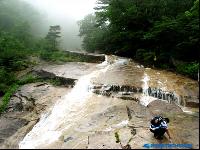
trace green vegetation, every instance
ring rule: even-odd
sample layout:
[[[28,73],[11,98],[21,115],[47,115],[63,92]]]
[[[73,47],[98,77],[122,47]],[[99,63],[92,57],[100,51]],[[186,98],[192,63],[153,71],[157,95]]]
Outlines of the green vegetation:
[[[76,56],[78,55],[73,55],[66,52],[60,51],[55,51],[53,52],[49,51],[51,52],[46,51],[42,51],[40,57],[45,60],[47,61],[60,62],[66,62],[79,61],[83,61],[83,58],[81,57]]]
[[[31,56],[49,61],[59,62],[76,61],[85,61],[79,56],[70,55],[66,53],[59,50],[59,43],[58,38],[60,37],[61,27],[58,25],[54,26],[50,26],[49,32],[47,34],[45,38],[40,38],[35,35],[40,30],[40,26],[33,26],[33,22],[39,22],[45,17],[38,13],[34,8],[24,1],[20,0],[14,0],[10,1],[6,0],[0,0],[0,96],[3,96],[5,94],[10,93],[10,89],[12,88],[13,84],[20,85],[42,80],[32,76],[26,76],[26,79],[20,80],[16,77],[16,73],[20,71],[24,70],[37,64],[31,60]],[[59,85],[59,81],[48,81]]]
[[[49,79],[51,78],[44,78],[34,75],[30,73],[31,74],[28,74],[24,76],[19,80],[15,80],[10,83],[14,83],[13,82],[15,83],[7,87],[6,88],[4,92],[5,92],[4,96],[2,98],[0,105],[0,114],[5,111],[5,108],[6,110],[8,104],[11,97],[19,87],[25,84],[39,82],[47,82],[55,86],[59,86],[63,85],[61,80],[57,78]]]
[[[178,72],[184,74],[185,75],[189,75],[189,76],[194,78],[198,78],[198,74],[199,64],[198,62],[194,62],[190,63],[186,63],[180,64],[176,66]]]
[[[51,83],[51,84],[56,86],[60,86],[62,85],[61,81],[57,78],[52,78],[54,79],[48,78],[43,78],[39,76],[35,75],[34,75],[30,73],[31,74],[28,74],[26,75],[16,82],[17,84],[21,86],[22,85],[30,83],[41,82],[46,82]]]
[[[13,85],[16,85],[17,81],[17,79],[15,75],[15,72],[25,69],[30,65],[30,60],[29,62],[28,58],[34,51],[33,47],[34,47],[36,39],[32,36],[32,32],[31,30],[30,23],[28,23],[32,21],[39,20],[40,18],[37,12],[30,6],[26,3],[22,1],[18,0],[13,1],[1,0],[0,3],[0,91],[0,95],[4,95],[6,93],[5,97],[8,98],[13,91]],[[34,17],[29,17],[32,16]]]
[[[48,50],[54,50],[58,49],[58,40],[57,39],[61,37],[60,35],[61,31],[60,33],[61,27],[58,25],[54,26],[50,26],[49,32],[48,33],[46,37],[45,38],[48,43],[49,47]]]
[[[199,56],[199,0],[125,0],[97,0],[98,5],[95,9],[96,11],[95,15],[89,15],[79,22],[80,30],[80,36],[83,37],[83,48],[90,52],[101,52],[109,54],[116,54],[122,56],[130,57],[143,63],[146,65],[152,65],[161,68],[171,68],[182,74],[190,76],[192,78],[197,79],[198,66],[196,68]],[[182,60],[184,63],[180,66],[175,65],[172,60]]]
[[[13,84],[12,87],[11,85],[9,89],[3,97],[1,102],[0,109],[0,114],[4,111],[5,111],[6,108],[8,104],[10,99],[14,92],[18,89],[19,85]]]

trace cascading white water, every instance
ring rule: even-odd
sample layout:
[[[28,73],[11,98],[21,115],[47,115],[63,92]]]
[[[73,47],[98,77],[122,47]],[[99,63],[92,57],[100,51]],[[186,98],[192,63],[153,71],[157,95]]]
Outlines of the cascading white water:
[[[142,80],[144,83],[142,87],[143,91],[140,101],[141,104],[145,106],[146,106],[151,102],[154,100],[156,99],[154,98],[150,96],[149,97],[148,90],[149,86],[148,85],[148,81],[150,80],[149,76],[145,73],[144,74],[144,78]]]
[[[45,114],[41,116],[40,120],[33,128],[24,138],[19,144],[19,148],[22,149],[26,148],[30,149],[35,148],[39,148],[40,146],[44,146],[52,143],[58,140],[64,130],[65,130],[71,126],[73,121],[78,120],[77,116],[82,113],[85,101],[91,96],[91,91],[89,91],[89,86],[91,85],[90,81],[92,77],[98,76],[99,72],[104,72],[108,69],[110,65],[107,63],[107,59],[106,57],[106,61],[99,65],[96,66],[100,68],[100,70],[95,71],[88,75],[84,76],[78,80],[78,81],[70,93],[65,96],[58,101],[54,106],[52,110],[49,114]]]
[[[58,140],[61,135],[62,135],[63,131],[70,127],[78,118],[84,110],[84,105],[87,99],[93,94],[91,94],[92,92],[88,90],[91,85],[91,78],[93,77],[97,77],[101,72],[105,73],[108,69],[114,65],[122,65],[128,61],[125,59],[121,59],[115,60],[111,63],[107,62],[109,61],[107,56],[106,55],[106,60],[97,66],[100,70],[97,70],[88,75],[84,76],[78,80],[71,92],[62,98],[55,104],[50,113],[45,114],[41,116],[40,120],[33,128],[24,138],[19,144],[19,148],[21,149],[25,149],[25,148],[29,149],[38,148],[43,146],[48,145]]]
[[[117,58],[110,60],[106,55],[106,61],[96,66],[101,70],[95,71],[88,75],[82,77],[78,81],[70,93],[65,96],[58,101],[53,107],[51,112],[43,115],[40,120],[33,128],[24,138],[19,144],[19,148],[39,148],[44,147],[58,140],[64,131],[75,123],[77,119],[79,119],[81,115],[84,111],[84,106],[88,98],[92,95],[89,90],[91,83],[91,77],[97,77],[99,73],[104,73],[109,70],[117,66],[122,66],[128,63],[127,59]],[[148,81],[149,83],[150,78],[147,73],[144,73],[143,82],[143,93],[141,97],[140,102],[142,105],[146,106],[152,101],[158,99],[158,91],[156,88],[156,97],[149,96],[148,90],[149,86]],[[128,124],[128,120],[124,120],[118,124],[112,126],[106,129],[106,131],[110,131],[122,126],[126,126]],[[137,68],[144,68],[138,65]],[[162,94],[162,100],[164,97]],[[164,99],[168,99],[168,97]]]
[[[90,80],[93,74],[89,74],[79,79],[77,83],[69,94],[65,96],[56,103],[52,110],[50,114],[46,114],[42,116],[40,120],[19,144],[19,148],[36,148],[41,145],[47,145],[57,140],[60,136],[63,130],[67,128],[65,125],[65,127],[61,126],[66,122],[71,122],[74,118],[74,114],[78,115],[81,111],[80,112],[81,107],[87,98],[88,97],[90,96],[90,92],[88,91],[88,87],[90,84]]]

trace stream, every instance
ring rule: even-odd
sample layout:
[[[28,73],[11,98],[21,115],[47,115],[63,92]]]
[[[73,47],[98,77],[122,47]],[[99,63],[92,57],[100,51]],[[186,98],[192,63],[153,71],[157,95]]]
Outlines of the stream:
[[[100,64],[97,64],[92,72],[79,78],[70,93],[63,96],[47,111],[41,115],[39,122],[26,135],[19,144],[19,149],[50,148],[120,148],[120,145],[115,142],[114,132],[120,132],[122,140],[122,143],[126,144],[128,139],[129,138],[134,136],[135,140],[132,145],[140,146],[146,142],[153,142],[151,137],[145,137],[150,134],[147,129],[137,130],[137,134],[132,134],[134,130],[127,126],[133,125],[134,116],[135,119],[134,125],[148,127],[148,121],[152,116],[152,115],[147,108],[150,103],[156,100],[159,100],[176,106],[182,110],[186,115],[198,113],[196,109],[188,106],[198,104],[199,99],[198,90],[198,82],[173,73],[161,70],[157,70],[145,67],[129,59],[110,55],[112,56],[106,56],[106,60]],[[134,109],[129,113],[133,116],[127,116],[128,109]],[[142,135],[145,140],[140,140],[140,135]],[[124,100],[121,98],[125,98],[131,100]]]

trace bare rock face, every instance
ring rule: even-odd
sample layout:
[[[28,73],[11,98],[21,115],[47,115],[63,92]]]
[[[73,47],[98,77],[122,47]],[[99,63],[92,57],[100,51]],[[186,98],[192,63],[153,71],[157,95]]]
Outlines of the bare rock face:
[[[71,81],[73,82],[73,81],[78,79],[82,76],[90,73],[97,68],[96,67],[97,64],[95,63],[72,62],[68,62],[68,63],[60,65],[44,65],[38,66],[33,69],[33,72],[40,76],[44,78],[48,78],[52,79],[56,78],[66,80],[66,82]],[[70,83],[72,82],[68,82]]]
[[[35,70],[34,73],[38,75],[42,78],[47,79],[55,79],[60,81],[61,85],[67,86],[70,85],[74,85],[76,80],[78,79],[68,78],[67,78],[57,75],[55,74],[57,73],[47,71],[47,70],[42,69],[40,70]]]
[[[0,144],[3,143],[5,139],[11,136],[15,133],[17,132],[17,130],[24,126],[28,124],[28,120],[19,118],[8,118],[2,117],[0,120],[1,121],[0,126]]]
[[[28,84],[23,86],[15,93],[11,99],[7,109],[5,113],[1,115],[0,120],[0,148],[18,148],[18,144],[22,139],[32,128],[39,120],[40,118],[40,114],[51,107],[60,97],[66,94],[70,90],[66,88],[56,87],[46,83],[34,83],[32,84]]]
[[[153,101],[147,105],[147,106],[152,113],[156,115],[156,114],[171,113],[178,112],[182,112],[181,108],[179,107],[174,103],[169,103],[164,101],[158,100],[154,100],[156,101]]]

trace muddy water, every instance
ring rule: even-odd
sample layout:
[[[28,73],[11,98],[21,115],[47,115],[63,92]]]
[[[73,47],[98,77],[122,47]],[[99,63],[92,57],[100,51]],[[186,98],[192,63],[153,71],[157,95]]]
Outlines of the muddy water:
[[[177,104],[180,104],[184,97],[191,97],[196,100],[198,99],[198,83],[192,80],[175,74],[170,72],[156,70],[144,67],[129,59],[112,56],[107,56],[106,61],[96,66],[96,70],[87,75],[85,75],[78,80],[72,92],[63,97],[45,114],[43,114],[40,120],[19,144],[19,148],[120,148],[120,145],[115,142],[116,138],[112,135],[116,132],[124,132],[120,135],[123,137],[122,142],[125,145],[134,135],[135,141],[141,139],[138,148],[146,142],[152,143],[153,139],[149,136],[143,136],[148,135],[148,131],[145,127],[148,127],[148,119],[151,118],[150,112],[145,107],[152,101],[158,99],[150,95],[148,91],[149,87],[154,88],[161,89],[162,91],[173,92],[176,97]],[[96,95],[90,91],[89,87],[96,84],[111,85],[124,85],[142,87],[142,91],[139,104],[132,101],[125,101],[117,98],[107,97]],[[144,130],[139,130],[138,137],[136,137],[131,128],[126,127],[132,123],[127,115],[127,106],[131,106],[134,110],[135,116],[134,120],[137,121],[136,125],[143,126]],[[127,137],[124,133],[127,133]]]
[[[125,85],[139,87],[143,87],[143,94],[142,98],[141,103],[146,106],[152,101],[158,98],[166,100],[169,102],[174,102],[179,105],[183,107],[184,110],[186,110],[185,106],[189,106],[195,103],[198,108],[199,98],[199,85],[197,81],[190,79],[172,72],[162,70],[158,70],[149,68],[144,68],[144,66],[140,65],[129,59],[121,58],[114,56],[109,56],[107,61],[109,65],[105,72],[101,72],[99,77],[92,78],[93,84],[116,85]],[[151,88],[151,94],[147,92],[149,87]],[[171,94],[171,98],[167,96]]]

